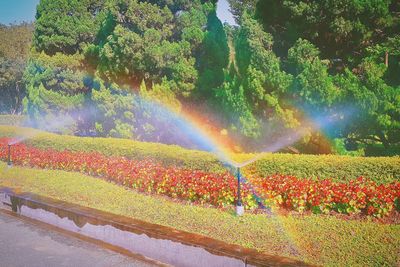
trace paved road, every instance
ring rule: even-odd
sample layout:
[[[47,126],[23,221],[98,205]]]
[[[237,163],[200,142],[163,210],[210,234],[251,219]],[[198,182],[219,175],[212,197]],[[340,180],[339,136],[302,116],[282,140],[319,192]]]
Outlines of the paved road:
[[[105,249],[97,245],[57,232],[47,229],[40,225],[39,226],[10,215],[0,212],[0,266],[4,266],[11,267],[15,266],[21,267],[25,266],[34,267],[38,266],[43,267],[61,266],[82,267],[88,266],[93,267],[102,266],[106,267],[117,266],[135,266],[142,267],[155,265]]]

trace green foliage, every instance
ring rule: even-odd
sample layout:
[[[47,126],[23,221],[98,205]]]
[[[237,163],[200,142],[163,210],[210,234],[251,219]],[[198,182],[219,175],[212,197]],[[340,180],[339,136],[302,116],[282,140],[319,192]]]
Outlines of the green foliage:
[[[30,119],[37,124],[46,124],[46,122],[50,124],[55,117],[74,117],[84,106],[86,99],[85,95],[88,91],[84,84],[85,73],[79,69],[81,65],[80,60],[83,58],[79,55],[72,55],[70,56],[58,53],[53,56],[49,56],[43,53],[38,54],[34,54],[34,58],[28,63],[24,74],[24,78],[27,88],[26,96],[23,101],[24,107],[24,112],[29,115]],[[64,68],[67,64],[71,68]]]
[[[21,103],[25,93],[25,86],[22,80],[23,73],[25,68],[29,53],[29,48],[31,44],[33,25],[24,23],[19,25],[13,25],[7,26],[0,24],[0,96],[1,94],[0,103],[0,113],[21,113]]]
[[[254,14],[258,0],[228,0],[230,7],[232,13],[236,19],[236,20],[240,20],[241,16],[246,12],[250,14]]]
[[[25,63],[21,62],[17,62],[9,59],[4,58],[0,56],[0,92],[1,96],[0,101],[0,113],[19,113],[20,111],[21,102],[24,96],[25,92],[25,87],[22,81],[23,72],[25,67]]]
[[[249,88],[256,98],[261,99],[263,95],[269,105],[275,107],[275,112],[289,129],[303,124],[302,119],[305,115],[287,105],[324,114],[339,115],[345,123],[335,123],[335,130],[330,133],[330,137],[345,138],[347,143],[355,144],[354,149],[371,146],[375,143],[383,145],[388,151],[392,147],[397,146],[400,126],[398,122],[399,114],[398,100],[400,96],[399,83],[400,58],[398,51],[400,40],[397,33],[400,28],[400,20],[396,17],[400,7],[395,1],[384,1],[371,3],[355,1],[336,2],[328,1],[311,1],[307,2],[289,1],[259,1],[257,2],[231,0],[233,7],[241,24],[237,47],[237,59],[241,76],[250,80],[244,88]],[[282,77],[291,73],[293,79],[283,79],[276,83],[268,83],[268,79],[279,77],[279,67],[273,68],[275,61],[279,63],[284,71]],[[258,103],[253,99],[255,110],[265,110],[266,106]],[[269,49],[272,56],[268,57],[262,48],[262,44]],[[252,66],[252,54],[261,60]],[[258,36],[255,42],[251,41],[253,35]],[[282,58],[273,60],[275,53]],[[258,21],[251,18],[254,13]],[[268,68],[263,67],[263,63],[267,63]],[[260,27],[259,22],[263,24],[264,28]],[[241,34],[247,38],[240,38]],[[388,59],[385,63],[385,54]]]
[[[170,143],[172,137],[179,138],[181,135],[176,124],[173,120],[175,116],[171,112],[179,113],[181,110],[181,104],[172,90],[172,85],[164,78],[161,84],[153,84],[152,89],[147,89],[145,82],[143,81],[140,88],[140,92],[135,99],[136,103],[135,110],[137,121],[136,139],[143,141],[150,141]]]
[[[114,87],[106,88],[101,80],[95,79],[93,82],[97,88],[92,91],[91,98],[92,102],[96,108],[95,123],[97,133],[102,136],[107,136],[123,138],[132,138],[134,133],[135,117],[133,113],[134,101],[134,97],[125,90]]]
[[[136,1],[106,0],[98,3],[88,0],[80,4],[76,1],[65,3],[61,0],[57,2],[43,1],[38,8],[37,22],[33,54],[25,73],[25,80],[28,86],[27,96],[24,101],[25,112],[36,122],[43,117],[64,114],[80,120],[79,133],[96,132],[97,135],[155,141],[168,140],[176,129],[168,126],[168,118],[150,102],[155,101],[164,106],[181,107],[177,97],[189,97],[196,88],[205,88],[206,92],[222,83],[223,79],[222,68],[227,65],[229,52],[223,28],[215,13],[215,1]],[[150,89],[138,90],[140,82]],[[88,114],[82,117],[74,115],[73,111],[78,114],[83,111]],[[59,35],[49,33],[62,28]],[[71,12],[78,16],[74,21],[70,17]],[[62,5],[61,9],[53,10],[55,5]],[[88,73],[88,68],[93,69],[93,73]],[[86,20],[89,16],[93,17],[90,21]]]
[[[279,154],[265,154],[260,160],[246,168],[247,175],[260,176],[265,176],[277,173],[281,173],[305,178],[310,177],[317,179],[331,178],[335,181],[349,181],[361,176],[369,178],[378,183],[385,183],[400,179],[400,157],[383,157],[379,158],[369,157],[365,158],[361,157],[347,156],[321,155],[301,155]]]
[[[382,156],[393,156],[400,155],[400,145],[394,145],[389,148],[387,148],[383,145],[379,144],[371,144],[366,146],[365,147],[365,154],[368,156],[373,156],[377,157]]]
[[[363,76],[361,80],[353,73],[348,70],[334,78],[339,88],[345,89],[345,103],[352,103],[352,105],[358,112],[348,115],[352,120],[342,128],[344,133],[351,140],[368,145],[377,141],[383,144],[387,149],[392,145],[399,143],[400,129],[400,107],[399,103],[400,95],[400,87],[393,87],[386,84],[383,78],[386,68],[383,64],[378,64],[367,58],[361,65]]]
[[[292,97],[296,99],[300,99],[297,104],[315,107],[328,108],[334,103],[339,96],[340,92],[334,85],[331,77],[328,73],[328,68],[326,64],[319,59],[319,50],[307,40],[300,39],[296,41],[293,47],[289,49],[288,54],[289,67],[292,69],[296,76],[290,89],[293,93]]]
[[[35,48],[39,51],[44,51],[50,55],[60,52],[68,54],[74,54],[79,51],[82,43],[89,43],[93,41],[98,30],[101,22],[105,15],[102,11],[104,4],[104,0],[55,0],[41,0],[37,7],[34,38],[33,43]]]
[[[348,151],[346,147],[346,144],[345,139],[341,139],[337,138],[333,140],[333,144],[332,144],[334,152],[339,155],[356,156],[365,156],[365,151],[361,148],[356,151]],[[374,155],[377,156],[383,156],[384,154],[382,155]],[[395,154],[391,155],[394,156]]]
[[[231,73],[225,73],[225,80],[223,85],[219,88],[215,92],[217,100],[222,109],[229,119],[231,124],[231,129],[238,131],[245,136],[251,138],[257,138],[260,134],[260,127],[259,122],[254,116],[252,112],[251,107],[246,98],[243,86],[241,86],[237,77],[232,77],[232,70]]]
[[[121,88],[114,84],[108,85],[104,83],[99,78],[95,78],[91,83],[92,90],[91,97],[91,102],[94,113],[94,120],[96,132],[98,136],[109,137],[126,138],[145,141],[149,141],[169,143],[171,138],[180,138],[179,130],[174,119],[177,115],[171,113],[180,111],[181,105],[172,89],[173,87],[166,78],[159,84],[153,84],[152,88],[148,89],[143,79],[139,92],[135,93],[130,92],[129,88]]]
[[[295,42],[299,38],[307,39],[321,49],[323,58],[336,59],[340,59],[345,64],[357,65],[361,58],[360,55],[365,53],[365,48],[373,43],[378,43],[383,41],[399,29],[399,21],[396,15],[400,8],[396,1],[390,0],[376,1],[376,2],[352,0],[340,1],[330,1],[326,0],[322,1],[281,1],[277,2],[270,0],[258,1],[257,10],[258,16],[265,26],[267,31],[273,35],[277,43],[276,50],[279,55],[285,55],[286,52]]]
[[[137,84],[143,80],[160,83],[164,77],[175,83],[173,90],[186,97],[194,90],[198,75],[198,71],[195,66],[198,49],[206,35],[203,27],[206,22],[206,16],[210,9],[207,4],[202,5],[199,3],[187,6],[188,10],[183,10],[181,14],[173,14],[169,8],[163,4],[159,5],[150,2],[128,1],[113,1],[109,0],[106,9],[109,14],[103,23],[96,41],[85,48],[85,54],[94,65],[108,80],[117,81],[121,76]]]
[[[272,36],[264,32],[260,24],[246,13],[241,17],[241,27],[234,34],[237,69],[231,67],[229,74],[226,76],[224,85],[217,92],[217,98],[222,104],[227,115],[230,122],[234,121],[235,128],[243,135],[253,140],[260,140],[262,137],[261,133],[269,138],[277,133],[270,130],[273,129],[278,131],[284,128],[292,128],[298,126],[298,121],[293,115],[293,111],[287,107],[282,96],[283,96],[291,82],[292,77],[281,70],[279,60],[272,51]],[[262,128],[263,125],[278,125],[279,123],[285,127],[269,127],[269,131]]]
[[[18,61],[25,62],[29,55],[29,50],[31,43],[33,28],[33,24],[24,23],[17,25],[12,24],[7,26],[0,23],[0,56],[14,61]]]
[[[64,116],[77,121],[70,130],[83,135],[91,134],[143,140],[172,142],[173,128],[167,126],[169,122],[158,108],[150,107],[149,102],[156,101],[160,106],[193,105],[215,111],[217,119],[250,150],[262,150],[266,140],[280,140],[286,132],[301,132],[296,147],[302,152],[314,151],[313,135],[319,135],[311,125],[316,116],[333,116],[341,119],[322,129],[331,138],[342,139],[349,152],[382,146],[390,153],[400,144],[400,54],[399,19],[400,5],[392,0],[370,2],[353,0],[339,1],[280,1],[230,0],[231,8],[240,27],[223,27],[216,15],[216,1],[190,0],[81,0],[43,0],[38,4],[31,56],[27,63],[30,25],[0,27],[3,41],[0,45],[0,87],[5,97],[0,100],[0,113],[19,113],[23,103],[24,110],[36,123]],[[145,85],[150,98],[140,96],[140,83]],[[174,141],[183,138],[177,135]]]
[[[215,10],[208,15],[207,30],[202,46],[202,52],[199,57],[198,61],[200,74],[198,85],[201,94],[205,97],[212,95],[212,90],[217,88],[222,85],[224,78],[223,69],[228,66],[229,58],[229,50],[227,37],[221,22],[217,17]]]

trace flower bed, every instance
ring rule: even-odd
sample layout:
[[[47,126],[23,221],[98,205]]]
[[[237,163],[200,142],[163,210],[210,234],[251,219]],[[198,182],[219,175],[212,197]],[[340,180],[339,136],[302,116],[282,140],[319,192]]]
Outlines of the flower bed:
[[[121,157],[108,157],[96,152],[87,153],[83,152],[59,151],[48,149],[40,149],[22,144],[17,144],[12,147],[12,157],[14,164],[35,167],[79,172],[108,179],[142,192],[164,195],[198,203],[205,203],[220,207],[234,204],[236,197],[236,178],[228,172],[220,173],[207,172],[178,167],[167,167],[152,160],[132,160]],[[266,205],[276,205],[301,212],[309,210],[315,213],[326,213],[334,210],[338,212],[351,214],[360,212],[379,217],[388,215],[395,207],[399,208],[400,188],[400,181],[379,185],[372,181],[361,177],[348,183],[342,183],[325,180],[299,179],[295,177],[286,175],[276,175],[250,179],[251,184],[243,183],[242,196],[244,204],[249,210],[255,208],[259,205],[251,192],[256,191]],[[6,160],[8,139],[2,138],[0,142],[0,158]]]
[[[258,188],[261,193],[261,197],[265,200],[267,204],[272,202],[282,207],[302,212],[306,210],[310,210],[314,213],[328,213],[332,210],[336,211],[340,213],[352,214],[361,212],[378,217],[382,217],[388,215],[395,207],[400,208],[400,182],[393,182],[389,184],[378,184],[363,177],[360,177],[347,183],[338,183],[327,179],[323,180],[301,179],[292,176],[282,175],[276,175],[258,179],[252,179],[252,183]]]
[[[159,194],[190,201],[198,203],[205,203],[220,207],[233,204],[236,198],[236,189],[237,183],[235,179],[229,172],[221,173],[214,173],[188,169],[177,167],[166,167],[159,163],[152,160],[132,160],[122,157],[107,157],[102,154],[94,152],[88,153],[80,152],[62,151],[62,152],[50,149],[40,149],[20,143],[12,146],[12,160],[14,164],[19,165],[49,169],[56,169],[68,171],[74,171],[111,180],[115,182],[142,192]],[[257,204],[249,189],[245,184],[242,189],[242,196],[244,199],[244,203],[247,208],[254,208]],[[7,146],[9,139],[2,138],[0,141],[0,159],[7,160]]]

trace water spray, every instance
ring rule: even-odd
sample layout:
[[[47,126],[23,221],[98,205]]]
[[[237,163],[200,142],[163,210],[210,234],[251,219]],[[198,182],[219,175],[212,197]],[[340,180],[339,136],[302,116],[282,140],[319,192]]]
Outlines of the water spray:
[[[237,169],[237,178],[238,182],[237,193],[236,213],[237,216],[242,216],[244,213],[244,206],[242,205],[241,194],[241,174],[239,166]]]
[[[11,148],[12,144],[9,143],[8,146],[8,157],[7,164],[9,168],[12,167],[13,163],[12,164],[11,153]]]

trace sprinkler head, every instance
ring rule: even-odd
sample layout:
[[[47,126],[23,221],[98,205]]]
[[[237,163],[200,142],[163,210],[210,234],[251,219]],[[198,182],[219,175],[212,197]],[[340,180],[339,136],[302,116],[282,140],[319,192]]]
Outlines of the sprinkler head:
[[[8,144],[8,158],[7,165],[9,168],[12,167],[13,163],[12,165],[11,154],[11,148],[12,144]]]
[[[240,205],[242,206],[237,205],[236,208],[236,215],[239,216],[243,216],[244,214],[244,206]]]
[[[237,177],[238,181],[237,196],[236,213],[237,216],[243,216],[244,214],[244,206],[242,205],[241,196],[241,177],[240,168],[237,168]]]

